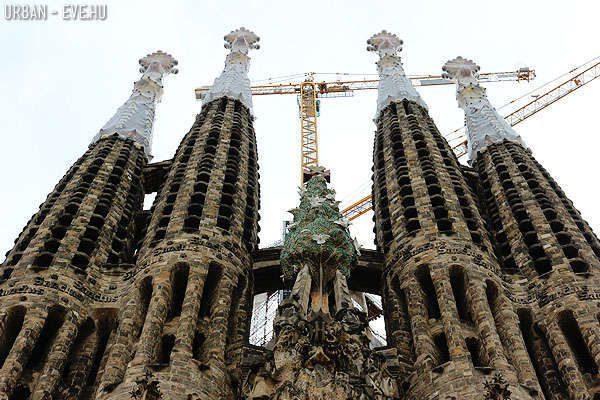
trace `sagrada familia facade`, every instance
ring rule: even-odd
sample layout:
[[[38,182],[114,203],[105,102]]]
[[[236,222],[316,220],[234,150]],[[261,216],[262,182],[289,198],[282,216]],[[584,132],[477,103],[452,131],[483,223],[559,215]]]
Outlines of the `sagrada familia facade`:
[[[224,37],[229,50],[222,74],[215,80],[194,123],[171,160],[149,164],[154,113],[163,90],[163,77],[177,72],[175,58],[160,51],[140,59],[142,75],[129,98],[94,138],[88,150],[75,162],[26,225],[0,268],[0,400],[242,399],[305,400],[344,399],[461,400],[465,399],[560,400],[600,400],[600,242],[570,201],[520,137],[493,108],[478,81],[478,66],[461,56],[444,64],[444,77],[456,81],[458,105],[464,110],[468,137],[469,167],[460,164],[428,113],[428,107],[406,77],[398,54],[403,41],[385,30],[368,39],[368,50],[378,53],[380,78],[373,157],[373,200],[377,250],[358,249],[325,178],[317,170],[300,191],[300,201],[283,248],[257,248],[259,197],[257,149],[248,68],[248,50],[258,48],[258,36],[242,27]],[[272,347],[257,347],[248,342],[253,295],[285,288],[291,292],[277,309]],[[371,349],[367,315],[352,302],[351,290],[381,295],[388,344]],[[143,210],[144,194],[157,193],[152,209]]]

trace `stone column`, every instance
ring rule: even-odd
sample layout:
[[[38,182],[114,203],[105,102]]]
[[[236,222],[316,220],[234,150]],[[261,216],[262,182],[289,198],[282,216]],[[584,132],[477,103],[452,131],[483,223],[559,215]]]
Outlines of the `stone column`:
[[[32,400],[46,400],[49,393],[51,396],[60,379],[72,346],[76,338],[79,327],[73,322],[67,318],[59,330],[48,353],[44,367],[31,397]]]
[[[32,355],[32,352],[41,332],[48,314],[46,310],[28,310],[23,323],[23,326],[14,343],[0,371],[0,399],[4,400],[8,399],[15,387],[17,382],[21,375],[25,366]]]
[[[571,399],[576,400],[589,400],[589,395],[584,380],[575,361],[569,346],[558,325],[555,321],[550,322],[546,321],[547,325],[543,327],[548,340],[550,349],[556,361],[559,371],[562,375],[563,381],[567,386],[567,390]]]
[[[234,278],[228,275],[227,268],[224,268],[223,275],[217,289],[210,320],[210,325],[206,341],[206,347],[208,354],[209,365],[220,367],[224,367],[225,357],[225,352],[228,322],[232,300],[231,296],[234,289]]]
[[[530,359],[519,325],[519,318],[513,309],[512,304],[503,296],[499,295],[497,299],[498,301],[498,308],[495,312],[498,323],[498,333],[506,345],[508,355],[512,364],[517,370],[519,381],[530,387],[539,387],[535,370]]]
[[[100,385],[98,385],[98,391],[100,392],[115,386],[122,381],[128,364],[131,360],[133,350],[132,347],[136,336],[144,322],[146,315],[141,313],[141,307],[142,301],[140,292],[140,288],[136,286],[129,300],[125,304],[121,313],[118,327],[115,333],[114,343],[110,349],[105,366]]]
[[[135,357],[130,365],[137,366],[141,365],[146,366],[154,362],[156,354],[155,353],[161,339],[161,335],[165,320],[170,306],[172,295],[172,286],[171,275],[170,273],[165,276],[159,276],[154,279],[152,296],[141,334],[137,344]]]
[[[414,356],[412,348],[412,340],[410,328],[410,319],[407,306],[403,304],[406,300],[402,293],[397,293],[393,288],[393,283],[388,280],[386,283],[387,290],[382,297],[382,302],[384,309],[387,314],[385,319],[388,344],[391,344],[395,346],[400,359],[406,362],[410,362],[414,360]]]
[[[406,288],[408,304],[408,309],[410,320],[416,359],[415,365],[420,374],[426,371],[430,371],[433,367],[434,353],[434,344],[427,327],[427,311],[424,305],[424,296],[415,280],[411,279]]]
[[[600,325],[596,319],[591,313],[587,313],[585,318],[576,318],[581,331],[582,335],[586,342],[586,346],[587,346],[597,366],[600,368]]]
[[[248,339],[252,314],[252,305],[253,291],[252,282],[246,277],[240,276],[238,283],[234,293],[239,293],[239,299],[236,305],[231,310],[232,314],[229,319],[233,319],[233,323],[229,331],[228,344],[226,350],[226,360],[228,365],[235,363],[239,363],[243,354],[242,348]],[[244,282],[244,286],[239,291],[239,285]]]
[[[539,372],[545,382],[546,387],[548,388],[547,393],[546,400],[565,400],[567,394],[563,394],[565,390],[559,375],[559,371],[554,368],[555,364],[554,359],[548,347],[545,342],[543,337],[539,336],[535,330],[533,330],[532,337],[532,344],[535,357],[538,358],[543,368]]]
[[[450,355],[450,359],[454,361],[467,355],[467,351],[464,345],[465,341],[462,331],[455,302],[446,268],[443,269],[441,275],[434,266],[431,270],[431,276],[434,283],[440,309],[441,317]]]
[[[87,336],[80,345],[78,349],[75,350],[69,370],[64,380],[64,383],[67,388],[67,392],[72,396],[71,398],[76,399],[80,396],[87,383],[87,380],[98,349],[99,339],[98,331],[96,330]]]
[[[190,266],[187,288],[176,334],[176,340],[173,352],[173,357],[177,358],[186,356],[191,357],[195,332],[197,328],[197,321],[204,289],[204,284],[206,280],[208,270],[208,266],[194,265]]]
[[[503,351],[502,343],[496,329],[495,320],[493,315],[486,300],[486,296],[485,291],[482,286],[481,282],[469,282],[467,294],[470,298],[470,302],[475,326],[482,340],[482,345],[486,352],[489,362],[490,367],[508,372],[512,375],[513,371],[509,366]]]

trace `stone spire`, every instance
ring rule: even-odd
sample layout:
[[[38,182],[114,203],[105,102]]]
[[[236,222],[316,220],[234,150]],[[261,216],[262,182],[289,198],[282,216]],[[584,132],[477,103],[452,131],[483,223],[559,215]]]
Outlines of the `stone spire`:
[[[152,133],[156,104],[160,102],[163,91],[162,81],[163,75],[171,73],[175,74],[179,72],[175,66],[179,63],[172,56],[159,50],[139,60],[141,66],[140,70],[143,74],[140,80],[134,82],[134,89],[130,97],[117,111],[114,115],[93,138],[92,143],[115,133],[125,139],[132,139],[136,145],[143,148],[148,158],[151,158]]]
[[[380,78],[378,90],[378,95],[376,120],[381,112],[388,104],[395,101],[405,99],[413,101],[426,108],[427,106],[413,86],[410,80],[405,74],[400,57],[396,55],[402,48],[403,41],[393,34],[384,30],[379,33],[374,35],[367,41],[368,45],[367,50],[369,51],[378,52],[380,59],[377,63]]]
[[[486,89],[481,86],[478,80],[480,67],[470,60],[465,59],[460,56],[447,62],[442,68],[444,72],[443,77],[447,79],[454,79],[457,83],[457,93],[456,97],[460,108],[464,109],[468,140],[467,142],[469,163],[473,162],[478,153],[486,149],[489,145],[506,140],[518,143],[525,147],[523,140],[491,104],[486,94]]]
[[[204,99],[204,104],[221,97],[227,97],[241,101],[245,105],[252,111],[252,96],[250,86],[250,82],[247,75],[248,71],[250,58],[248,56],[249,49],[259,49],[260,47],[257,43],[260,39],[257,35],[243,27],[241,27],[225,36],[225,48],[231,49],[231,53],[227,55],[224,69],[220,76],[216,78],[208,93]]]

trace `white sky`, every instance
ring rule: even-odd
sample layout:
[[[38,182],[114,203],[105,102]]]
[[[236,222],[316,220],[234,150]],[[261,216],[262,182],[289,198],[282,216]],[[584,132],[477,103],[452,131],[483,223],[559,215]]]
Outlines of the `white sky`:
[[[600,54],[597,30],[598,3],[586,1],[464,1],[456,2],[360,1],[230,1],[226,2],[204,1],[109,1],[107,21],[68,22],[54,16],[44,22],[5,21],[3,14],[0,20],[0,43],[5,55],[1,64],[0,145],[0,255],[11,248],[14,239],[71,164],[83,153],[93,136],[129,96],[134,81],[139,78],[137,59],[160,48],[179,59],[180,74],[166,78],[164,99],[158,107],[154,133],[154,162],[171,158],[182,137],[189,130],[201,106],[194,98],[194,87],[210,84],[222,69],[224,60],[223,35],[242,25],[256,32],[261,38],[261,50],[251,52],[250,80],[257,80],[311,71],[324,72],[376,73],[376,55],[366,51],[366,39],[383,28],[396,34],[405,41],[402,54],[407,74],[439,73],[446,60],[459,55],[475,60],[483,71],[509,71],[526,65],[536,69],[537,79],[532,83],[497,83],[487,85],[491,102],[498,106]],[[600,79],[577,91],[516,127],[539,161],[548,169],[595,230],[600,233],[600,211],[596,206],[598,194],[597,161],[600,145],[598,109]],[[261,178],[261,240],[263,245],[280,238],[282,219],[292,217],[284,211],[296,206],[299,177],[299,127],[296,97],[290,95],[254,97]],[[369,192],[376,92],[368,91],[351,98],[323,99],[319,124],[321,163],[332,170],[332,180],[341,201],[356,200]],[[453,87],[418,88],[441,132],[448,132],[462,125],[463,113],[457,106]],[[373,247],[371,213],[358,219],[352,229],[364,247]],[[50,9],[60,9],[62,2],[49,2]]]

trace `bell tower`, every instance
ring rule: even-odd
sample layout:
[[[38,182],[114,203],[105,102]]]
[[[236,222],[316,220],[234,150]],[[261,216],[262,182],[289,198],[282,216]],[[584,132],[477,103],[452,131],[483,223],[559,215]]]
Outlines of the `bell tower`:
[[[507,381],[516,399],[531,399],[530,393],[538,392],[534,371],[520,337],[517,317],[503,293],[499,266],[477,205],[477,198],[454,154],[429,115],[426,104],[406,76],[398,53],[403,43],[395,34],[383,31],[368,39],[368,50],[379,54],[378,69],[380,80],[378,92],[374,153],[373,198],[377,244],[384,254],[382,293],[388,343],[397,349],[403,377],[401,398],[412,399],[437,398],[480,399],[488,374],[501,373]]]
[[[92,313],[90,304],[116,297],[115,287],[111,288],[111,275],[130,263],[133,257],[133,218],[143,201],[143,170],[150,156],[154,112],[163,90],[162,81],[164,75],[176,72],[177,61],[166,53],[159,51],[148,55],[140,60],[142,76],[135,84],[131,96],[94,138],[87,152],[71,167],[26,226],[2,266],[4,287],[1,298],[0,327],[1,344],[0,398],[19,398],[44,399],[56,395],[60,385],[68,384],[73,395],[80,396],[84,387],[86,378],[92,368],[90,356],[99,351],[98,330],[103,323]],[[85,347],[77,347],[73,343],[86,343]]]
[[[488,99],[485,90],[478,82],[479,67],[471,60],[458,57],[444,64],[445,76],[457,82],[457,98],[459,106],[464,110],[468,138],[469,160],[479,175],[479,194],[506,281],[519,282],[511,285],[512,293],[526,292],[529,300],[522,302],[519,309],[520,327],[543,390],[547,399],[564,399],[567,392],[570,399],[588,399],[599,394],[598,367],[600,363],[600,326],[598,319],[596,295],[600,283],[596,268],[600,263],[600,248],[598,239],[559,186],[534,157],[521,138],[497,112]]]
[[[215,80],[193,125],[178,147],[161,189],[156,196],[146,234],[137,257],[135,276],[131,282],[121,311],[117,339],[110,352],[97,398],[120,399],[147,376],[158,383],[165,398],[182,398],[198,396],[203,399],[233,398],[232,382],[241,354],[241,346],[248,339],[253,290],[251,254],[257,246],[259,195],[256,141],[253,126],[252,102],[248,75],[250,49],[258,49],[259,37],[244,27],[225,35],[225,48],[232,50],[227,56],[222,74]]]

